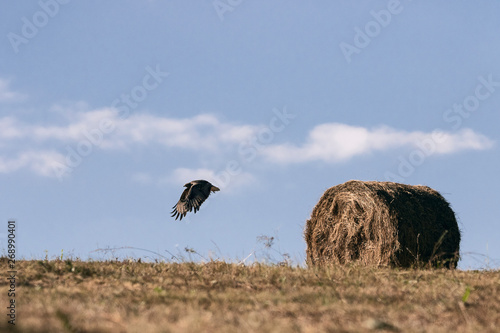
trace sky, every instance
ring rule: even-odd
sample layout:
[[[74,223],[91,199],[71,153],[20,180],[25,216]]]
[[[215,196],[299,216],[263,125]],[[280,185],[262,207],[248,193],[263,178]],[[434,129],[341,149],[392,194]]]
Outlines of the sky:
[[[427,185],[442,193],[455,212],[462,233],[460,269],[500,268],[499,142],[500,104],[500,2],[494,1],[448,3],[431,1],[256,1],[234,0],[178,1],[88,1],[44,0],[0,3],[0,221],[4,221],[0,235],[1,253],[7,253],[7,220],[16,220],[16,258],[68,257],[99,260],[130,257],[148,260],[222,259],[232,261],[289,259],[300,265],[305,261],[304,225],[325,189],[352,179],[386,181]],[[186,183],[195,179],[206,179],[222,189],[205,202],[199,211],[178,222],[169,216]],[[265,246],[273,236],[271,249]]]

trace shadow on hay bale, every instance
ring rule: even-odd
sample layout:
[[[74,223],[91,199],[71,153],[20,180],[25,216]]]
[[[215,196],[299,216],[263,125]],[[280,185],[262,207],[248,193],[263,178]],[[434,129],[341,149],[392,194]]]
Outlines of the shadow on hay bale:
[[[414,186],[388,182],[367,182],[353,180],[327,189],[319,201],[306,224],[305,235],[307,246],[307,262],[309,266],[315,266],[343,264],[358,261],[368,265],[408,267],[429,265],[435,266],[455,267],[458,260],[460,233],[454,213],[445,199],[436,191],[426,186]]]

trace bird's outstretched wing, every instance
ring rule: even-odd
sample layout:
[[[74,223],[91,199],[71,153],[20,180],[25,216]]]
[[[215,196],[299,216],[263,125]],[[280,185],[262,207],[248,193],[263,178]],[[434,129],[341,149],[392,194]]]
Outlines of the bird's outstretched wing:
[[[204,186],[201,184],[190,184],[190,186],[184,190],[179,201],[173,208],[172,215],[177,220],[180,216],[180,221],[189,212],[191,212],[194,208],[194,214],[199,210],[202,203],[207,199],[210,194],[210,187]]]
[[[191,189],[191,186],[190,186],[184,190],[179,200],[176,205],[174,205],[172,212],[172,217],[175,217],[176,221],[180,216],[180,221],[187,213],[187,212],[191,210],[189,207],[187,198],[189,193]]]

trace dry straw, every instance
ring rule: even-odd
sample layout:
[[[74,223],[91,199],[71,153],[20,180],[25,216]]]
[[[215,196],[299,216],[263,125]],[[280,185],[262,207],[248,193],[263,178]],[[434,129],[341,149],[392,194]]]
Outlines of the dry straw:
[[[344,264],[356,261],[369,265],[407,267],[428,265],[435,266],[455,267],[458,260],[460,233],[454,213],[445,199],[436,191],[426,186],[415,186],[389,182],[368,182],[352,180],[328,189],[313,210],[311,218],[306,223],[305,237],[307,244],[307,261],[309,266],[315,266]]]

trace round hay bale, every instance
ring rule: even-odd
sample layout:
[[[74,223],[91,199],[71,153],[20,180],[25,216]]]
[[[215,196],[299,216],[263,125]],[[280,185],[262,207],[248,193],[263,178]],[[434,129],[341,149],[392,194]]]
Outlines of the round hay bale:
[[[306,222],[305,237],[307,245],[307,262],[309,266],[316,266],[342,264],[358,261],[368,265],[406,267],[421,266],[429,264],[435,266],[455,267],[458,260],[460,233],[454,213],[445,199],[436,191],[426,186],[414,186],[390,182],[362,181],[353,180],[330,188],[323,195],[314,209],[310,219]]]

